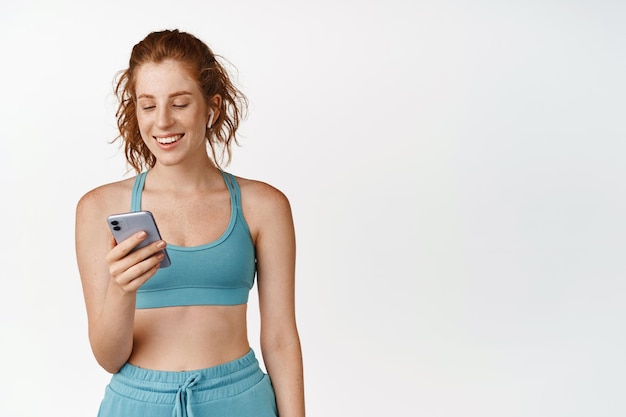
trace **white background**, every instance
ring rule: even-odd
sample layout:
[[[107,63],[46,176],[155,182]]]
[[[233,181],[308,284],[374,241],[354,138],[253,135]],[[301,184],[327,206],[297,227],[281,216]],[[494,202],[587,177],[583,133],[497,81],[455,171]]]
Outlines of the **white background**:
[[[0,303],[0,415],[4,417],[56,415],[94,416],[109,376],[94,361],[87,341],[85,309],[73,249],[74,205],[90,188],[128,176],[122,154],[110,140],[116,135],[112,83],[116,71],[125,68],[132,46],[153,30],[178,27],[200,37],[238,68],[237,82],[252,102],[229,172],[271,183],[290,197],[298,234],[297,303],[305,361],[307,405],[309,416],[625,416],[625,225],[626,3],[617,1],[357,0],[281,1],[98,1],[3,1],[0,7],[0,216],[2,236]],[[255,297],[250,305],[251,341],[258,350]]]

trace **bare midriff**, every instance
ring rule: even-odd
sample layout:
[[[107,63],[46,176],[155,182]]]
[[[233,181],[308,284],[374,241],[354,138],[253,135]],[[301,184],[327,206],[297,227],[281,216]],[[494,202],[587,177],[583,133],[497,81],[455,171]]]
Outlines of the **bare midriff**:
[[[243,356],[249,351],[250,347],[247,336],[246,313],[246,304],[231,306],[185,306],[135,310],[133,349],[128,362],[135,366],[147,369],[169,371],[186,371],[207,368],[231,361]]]

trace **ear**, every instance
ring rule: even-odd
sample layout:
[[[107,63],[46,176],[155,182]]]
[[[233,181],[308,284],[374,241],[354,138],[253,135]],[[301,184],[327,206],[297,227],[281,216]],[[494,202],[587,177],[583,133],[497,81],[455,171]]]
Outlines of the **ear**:
[[[219,119],[222,102],[222,98],[220,94],[216,94],[210,98],[207,108],[207,127],[211,127],[215,121]]]

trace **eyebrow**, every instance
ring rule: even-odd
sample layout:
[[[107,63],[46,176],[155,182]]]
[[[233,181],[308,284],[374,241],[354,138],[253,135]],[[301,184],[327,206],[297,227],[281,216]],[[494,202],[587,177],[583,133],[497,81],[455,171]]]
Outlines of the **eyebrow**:
[[[192,95],[192,93],[187,91],[177,91],[179,92],[175,92],[169,95],[168,98],[171,98],[183,95]],[[156,98],[152,95],[148,94],[139,94],[141,95],[137,96],[137,99],[144,99],[142,98],[148,99],[152,99]]]

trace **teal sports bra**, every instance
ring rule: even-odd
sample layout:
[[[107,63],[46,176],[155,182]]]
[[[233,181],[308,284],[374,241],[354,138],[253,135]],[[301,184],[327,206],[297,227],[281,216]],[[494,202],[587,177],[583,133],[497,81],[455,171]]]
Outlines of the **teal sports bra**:
[[[223,177],[231,196],[231,214],[229,223],[224,233],[215,241],[198,246],[186,247],[167,244],[167,250],[172,263],[170,267],[161,269],[138,289],[136,296],[136,309],[144,309],[177,306],[206,305],[235,305],[247,303],[250,290],[253,286],[256,272],[255,250],[248,226],[242,213],[240,190],[235,179],[231,174],[222,172]],[[132,194],[131,211],[141,211],[141,199],[147,171],[136,176]]]

